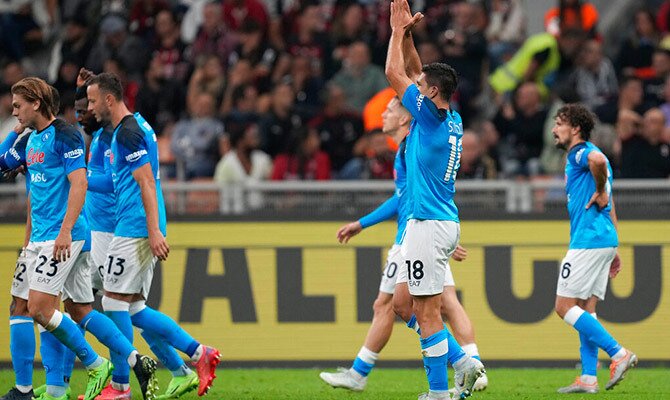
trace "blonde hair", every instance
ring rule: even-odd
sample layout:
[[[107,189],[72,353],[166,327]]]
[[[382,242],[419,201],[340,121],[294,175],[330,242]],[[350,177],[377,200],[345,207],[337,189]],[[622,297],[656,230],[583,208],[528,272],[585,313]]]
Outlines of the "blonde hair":
[[[39,101],[40,105],[37,111],[45,117],[48,118],[55,115],[54,110],[55,108],[57,113],[58,105],[54,103],[59,102],[54,97],[58,95],[56,89],[51,86],[42,79],[35,77],[28,77],[21,80],[12,86],[11,91],[12,95],[21,95],[26,101],[31,102]]]

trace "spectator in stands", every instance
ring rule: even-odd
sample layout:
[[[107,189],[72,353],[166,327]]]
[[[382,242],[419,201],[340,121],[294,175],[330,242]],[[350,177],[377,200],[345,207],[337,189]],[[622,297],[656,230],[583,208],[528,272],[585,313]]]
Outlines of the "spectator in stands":
[[[519,86],[515,94],[513,103],[505,103],[494,119],[494,124],[505,140],[508,147],[503,165],[503,171],[508,175],[517,175],[534,176],[540,173],[539,157],[543,147],[543,126],[547,116],[547,112],[542,103],[540,92],[536,84],[532,82],[527,82]]]
[[[237,63],[244,59],[251,64],[254,82],[261,92],[266,92],[270,91],[274,80],[272,74],[278,58],[278,52],[270,46],[268,42],[264,39],[264,32],[258,22],[253,19],[248,19],[243,22],[238,33],[239,43],[230,55],[228,59],[228,69],[234,68]]]
[[[58,91],[61,98],[61,106],[65,97],[73,97],[77,86],[76,85],[77,77],[79,73],[80,65],[78,65],[72,60],[63,60],[58,70],[58,75],[56,81],[52,84]]]
[[[627,78],[623,78],[619,84],[619,95],[603,104],[595,109],[595,114],[602,123],[615,125],[618,115],[622,110],[633,111],[641,115],[650,107],[644,102],[644,95],[642,81],[638,78],[632,76]]]
[[[656,26],[660,32],[664,34],[670,32],[670,0],[664,0],[658,9],[658,13],[656,17]]]
[[[232,91],[231,100],[231,107],[229,111],[222,114],[224,117],[224,121],[228,124],[245,123],[258,120],[259,116],[262,112],[259,112],[259,93],[255,86],[251,84],[243,84],[238,86]]]
[[[490,20],[486,32],[486,36],[488,43],[488,53],[491,64],[489,68],[494,69],[510,58],[514,54],[524,41],[526,36],[526,18],[523,6],[520,0],[493,0],[491,6]]]
[[[543,97],[548,95],[550,86],[558,79],[559,68],[563,70],[569,70],[573,59],[583,43],[584,35],[582,31],[573,29],[563,31],[557,39],[547,33],[542,33],[530,36],[510,60],[496,69],[489,77],[489,84],[499,96],[514,91],[520,83],[527,81],[535,81]]]
[[[393,179],[395,153],[388,145],[387,136],[382,130],[378,129],[366,134],[361,138],[360,145],[362,154],[349,160],[343,167],[337,177],[339,179],[359,180],[360,179]]]
[[[106,61],[112,58],[116,58],[124,64],[130,78],[141,78],[148,64],[149,58],[147,46],[138,37],[128,34],[125,19],[121,16],[112,14],[105,17],[100,24],[100,38],[91,51],[87,60],[87,68],[95,73],[102,72]]]
[[[663,94],[664,94],[665,102],[659,107],[664,114],[666,123],[666,127],[670,128],[670,77],[668,77],[665,82]]]
[[[346,97],[346,104],[349,111],[359,114],[361,114],[366,103],[371,98],[378,92],[388,86],[388,82],[381,67],[371,64],[369,47],[364,41],[358,41],[351,44],[348,48],[342,67],[338,73],[333,77],[332,82],[343,89]]]
[[[2,71],[2,84],[3,84],[11,88],[13,85],[25,77],[25,73],[23,68],[21,64],[14,61],[9,61],[4,67]]]
[[[80,67],[85,65],[88,56],[95,42],[95,37],[89,28],[83,15],[76,14],[65,23],[64,35],[60,53],[62,60],[70,60]]]
[[[616,67],[625,76],[635,76],[639,78],[645,78],[653,75],[652,64],[652,60],[653,54],[659,42],[659,34],[654,23],[654,16],[650,10],[643,9],[635,12],[634,23],[634,31],[620,46],[616,63]]]
[[[664,102],[663,89],[666,78],[670,76],[670,37],[666,37],[660,42],[658,47],[654,53],[652,59],[652,74],[644,79],[643,78],[645,99],[647,101],[655,106],[662,104]]]
[[[145,74],[145,78],[136,98],[136,110],[144,116],[158,135],[162,134],[166,127],[174,123],[178,120],[185,108],[185,91],[183,85],[178,81],[167,77],[166,71],[160,57],[154,56]]]
[[[290,144],[286,153],[279,154],[275,159],[271,178],[274,180],[329,180],[331,175],[331,168],[328,154],[320,150],[321,144],[318,132],[312,128],[303,127],[295,132]]]
[[[223,18],[226,25],[233,31],[238,31],[246,20],[252,20],[260,26],[264,36],[269,27],[269,17],[265,6],[260,0],[229,0],[223,2]]]
[[[544,18],[545,30],[555,36],[559,36],[563,32],[568,29],[579,29],[592,38],[596,37],[596,30],[598,19],[598,12],[595,6],[587,1],[579,0],[558,0],[558,6],[550,9],[546,12]]]
[[[210,55],[201,61],[202,63],[197,66],[192,74],[188,85],[187,98],[187,107],[192,108],[196,97],[200,93],[205,92],[211,95],[216,100],[216,104],[220,103],[223,97],[224,89],[226,82],[224,76],[224,71],[222,65],[218,56],[214,55]]]
[[[333,49],[333,59],[340,63],[345,60],[349,47],[352,43],[361,41],[370,46],[373,42],[372,33],[369,26],[365,20],[365,12],[362,5],[356,2],[351,2],[338,8],[335,15],[330,32],[331,45]]]
[[[245,191],[240,187],[234,185],[257,182],[269,179],[272,172],[273,164],[269,155],[258,149],[260,142],[257,123],[245,124],[230,131],[230,141],[232,149],[226,153],[216,166],[214,180],[219,183],[233,186],[227,188],[223,191],[222,212],[227,213],[240,213],[248,209],[257,209],[262,207],[262,197],[260,193],[253,191],[248,192],[248,198],[243,198]]]
[[[325,73],[327,77],[331,72],[331,53],[328,36],[325,32],[325,23],[322,11],[322,6],[317,2],[310,2],[306,1],[302,6],[296,19],[296,24],[295,31],[289,33],[289,37],[286,50],[288,54],[294,57],[299,56],[304,56],[311,60],[315,65],[314,67],[319,75]]]
[[[670,144],[662,142],[665,125],[665,118],[662,111],[657,108],[653,108],[646,112],[644,116],[642,128],[639,134],[622,143],[621,170],[621,174],[622,178],[641,178],[645,179],[654,178],[668,178],[670,175]]]
[[[17,125],[18,121],[12,114],[13,110],[12,101],[12,96],[10,86],[0,85],[0,140],[3,140],[10,131]]]
[[[288,141],[296,130],[300,129],[303,125],[303,118],[294,110],[295,96],[290,81],[285,81],[275,86],[272,93],[270,108],[269,112],[263,115],[261,119],[260,126],[261,148],[268,154],[273,157],[282,152],[287,151],[286,146]]]
[[[346,162],[354,156],[359,154],[354,154],[354,147],[363,133],[363,126],[361,118],[354,114],[347,111],[345,93],[342,88],[331,83],[328,87],[326,104],[324,105],[323,110],[319,115],[309,122],[309,126],[315,128],[320,137],[320,141],[324,150],[328,153],[333,170],[335,173],[339,172]]]
[[[481,142],[479,136],[474,132],[470,130],[464,130],[462,138],[462,150],[460,162],[460,167],[458,171],[458,179],[495,179],[497,174],[495,162],[483,152]]]
[[[22,61],[28,54],[31,50],[39,48],[42,44],[44,33],[34,18],[32,8],[32,2],[20,1],[5,2],[4,13],[0,15],[0,54],[5,54],[9,59],[17,61]]]
[[[306,120],[310,119],[318,114],[322,106],[321,94],[325,86],[325,82],[320,75],[315,73],[315,69],[312,66],[312,62],[310,58],[305,56],[298,56],[292,58],[290,66],[290,74],[292,81],[294,91],[296,94],[296,100],[295,107],[297,112]]]
[[[207,92],[202,92],[196,98],[193,106],[190,110],[191,119],[181,120],[175,125],[172,137],[171,148],[176,158],[178,165],[178,178],[189,179],[201,177],[212,177],[220,157],[219,150],[219,142],[223,139],[224,133],[223,124],[215,118],[216,108],[215,98]]]
[[[500,167],[501,167],[499,151],[500,134],[493,123],[488,120],[480,120],[472,124],[472,130],[478,135],[481,147],[482,154],[483,154],[492,161],[496,171],[500,171]]]
[[[181,41],[178,23],[173,12],[169,10],[163,10],[158,12],[155,18],[154,30],[155,34],[153,42],[153,57],[158,57],[162,64],[162,70],[163,78],[170,80],[175,80],[179,82],[184,83],[190,67],[184,55],[186,48],[185,44]]]
[[[440,47],[438,47],[436,43],[431,41],[425,41],[417,44],[417,50],[419,57],[423,64],[430,64],[436,62],[442,62],[444,59],[444,55]]]
[[[222,66],[226,64],[229,55],[235,45],[235,38],[232,31],[231,33],[223,22],[221,2],[211,1],[204,5],[203,10],[203,20],[194,41],[187,51],[187,58],[193,64],[197,65],[201,63],[210,56],[218,56]]]
[[[158,15],[161,11],[170,10],[170,4],[165,0],[134,0],[129,15],[129,31],[134,34],[142,38],[147,42],[149,42],[153,39],[155,26],[157,22]]]
[[[592,110],[601,105],[610,99],[616,97],[618,90],[618,84],[615,71],[612,64],[608,58],[603,55],[602,45],[597,41],[592,39],[587,41],[581,49],[577,68],[573,73],[569,79],[571,87],[575,90],[581,102],[586,104]]]

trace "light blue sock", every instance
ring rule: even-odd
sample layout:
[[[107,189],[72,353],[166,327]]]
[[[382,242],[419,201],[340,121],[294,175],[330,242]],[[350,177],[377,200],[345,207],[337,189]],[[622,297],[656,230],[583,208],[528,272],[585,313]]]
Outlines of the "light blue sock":
[[[443,330],[447,332],[448,338],[448,354],[447,352],[448,362],[453,366],[457,362],[467,355],[465,352],[452,334],[448,330],[444,324]]]
[[[622,347],[605,329],[595,318],[578,306],[574,306],[568,311],[564,317],[564,320],[572,326],[589,341],[601,348],[611,357],[615,355]]]
[[[36,346],[34,327],[34,322],[32,318],[21,316],[10,317],[10,351],[15,377],[16,385],[31,387],[33,375],[33,364]]]
[[[447,392],[448,388],[447,368],[449,339],[450,334],[445,328],[428,337],[420,339],[424,365],[429,385],[430,392],[440,393]]]
[[[413,330],[418,334],[420,335],[420,328],[416,319],[416,316],[413,314],[410,319],[407,323],[407,327]]]
[[[111,319],[95,310],[93,310],[85,316],[80,323],[83,327],[96,337],[99,341],[109,349],[112,362],[116,370],[118,368],[129,370],[128,359],[131,353],[135,351],[134,347],[119,329],[115,323]],[[129,383],[129,371],[126,375],[126,382],[119,382],[114,379],[114,383],[125,384]]]
[[[75,353],[82,363],[88,368],[96,367],[101,361],[98,355],[86,341],[83,335],[75,323],[69,318],[56,309],[53,316],[46,327],[62,343]]]
[[[183,360],[175,350],[175,349],[157,335],[144,331],[141,334],[147,343],[152,351],[165,367],[170,370],[173,376],[182,376],[187,374],[191,371],[185,364]]]
[[[105,313],[116,326],[123,336],[131,343],[133,343],[133,328],[129,312],[127,311],[105,311]],[[116,353],[110,351],[111,360],[115,367],[115,368],[112,374],[112,381],[118,384],[129,384],[130,368],[126,358]]]
[[[177,324],[176,322],[166,315],[149,307],[145,306],[142,310],[131,315],[132,324],[146,332],[156,335],[162,338],[173,347],[191,357],[198,348],[200,344]]]
[[[66,351],[70,351],[52,334],[46,330],[40,332],[40,353],[42,358],[42,362],[46,375],[46,382],[47,386],[64,386],[64,381],[63,358]],[[53,395],[53,393],[48,394]]]
[[[75,362],[76,356],[73,352],[66,348],[65,347],[63,358],[63,380],[66,387],[69,386],[70,379],[71,377]],[[78,326],[82,335],[85,335],[85,330],[80,326]]]
[[[368,376],[372,369],[373,369],[379,354],[374,352],[370,350],[363,345],[353,363],[352,368],[354,370],[359,374],[364,377]]]
[[[580,342],[580,356],[582,367],[582,375],[597,376],[597,366],[598,348],[595,344],[588,340],[586,336],[580,332],[579,334]],[[594,314],[591,314],[592,317],[597,320],[595,312]]]

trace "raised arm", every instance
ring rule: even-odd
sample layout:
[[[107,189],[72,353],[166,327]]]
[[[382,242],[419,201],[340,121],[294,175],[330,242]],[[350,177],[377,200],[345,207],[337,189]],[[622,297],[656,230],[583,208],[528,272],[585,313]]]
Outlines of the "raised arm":
[[[410,30],[407,30],[403,40],[403,52],[405,59],[405,69],[408,76],[413,82],[417,81],[418,77],[421,73],[422,65],[421,61],[414,43],[413,37]]]
[[[385,70],[387,78],[391,86],[396,92],[398,96],[402,99],[406,90],[413,82],[409,76],[407,70],[407,66],[404,51],[404,42],[407,31],[417,22],[423,18],[423,14],[417,13],[413,18],[408,12],[409,7],[406,0],[397,0],[390,3],[391,11],[390,21],[392,30],[391,38],[389,44]],[[412,42],[411,48],[414,47]],[[417,61],[412,59],[411,62]]]

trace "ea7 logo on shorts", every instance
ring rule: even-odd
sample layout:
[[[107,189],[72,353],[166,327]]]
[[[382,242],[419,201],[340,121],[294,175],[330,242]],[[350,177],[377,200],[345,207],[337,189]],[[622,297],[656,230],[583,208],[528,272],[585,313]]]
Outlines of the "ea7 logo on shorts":
[[[69,159],[74,159],[79,157],[83,155],[84,154],[84,150],[82,149],[75,149],[63,154],[64,158]]]
[[[135,162],[139,160],[143,155],[147,155],[148,154],[146,150],[140,150],[135,152],[134,152],[126,156],[125,158],[127,162]]]

